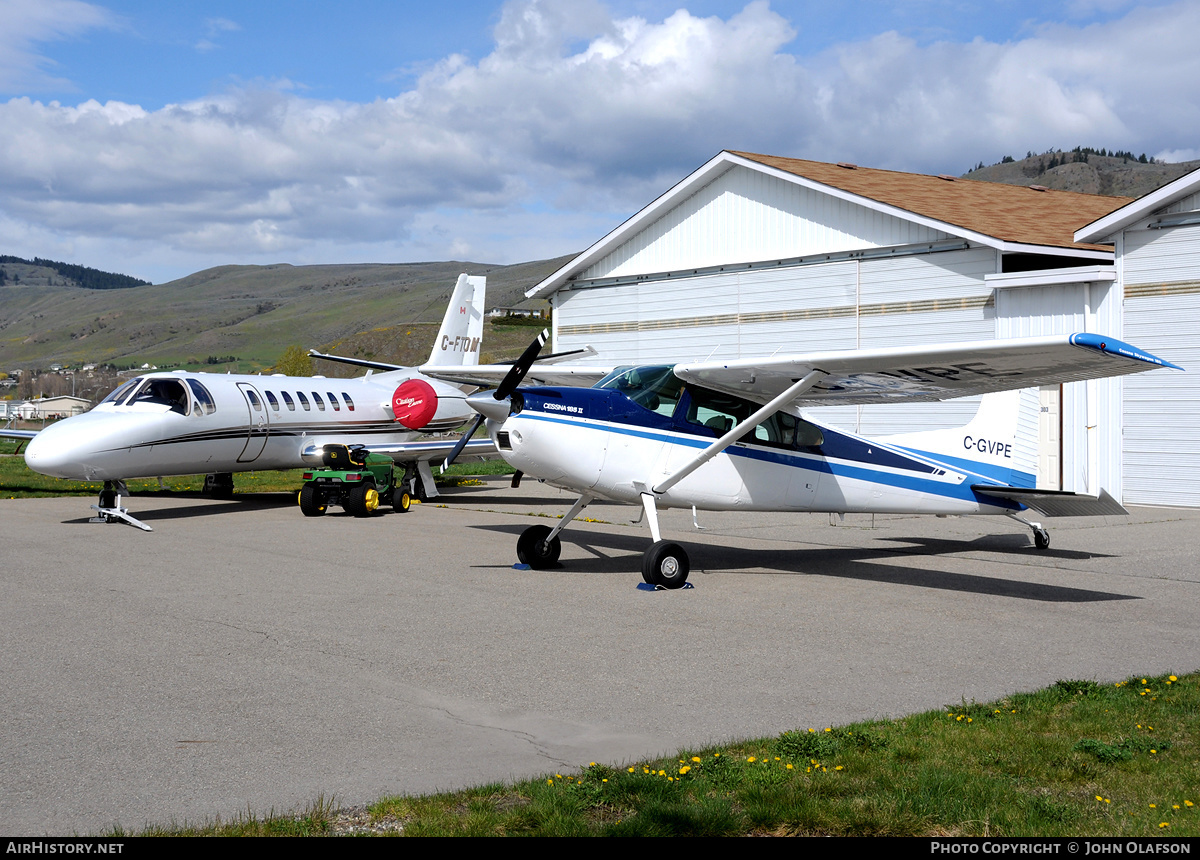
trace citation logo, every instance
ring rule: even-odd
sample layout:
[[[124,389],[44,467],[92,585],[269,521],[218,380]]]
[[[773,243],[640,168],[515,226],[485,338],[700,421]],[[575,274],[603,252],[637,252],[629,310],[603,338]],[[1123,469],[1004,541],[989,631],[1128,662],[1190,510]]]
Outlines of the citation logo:
[[[392,407],[396,420],[409,430],[417,430],[428,424],[436,412],[438,403],[436,392],[429,384],[421,380],[408,380],[397,387],[392,397]]]

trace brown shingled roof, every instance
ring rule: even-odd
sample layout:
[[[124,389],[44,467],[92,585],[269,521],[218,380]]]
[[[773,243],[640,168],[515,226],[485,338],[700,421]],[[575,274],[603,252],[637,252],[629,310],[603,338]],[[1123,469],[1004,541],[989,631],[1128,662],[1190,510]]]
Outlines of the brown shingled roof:
[[[1132,198],[1112,197],[1054,190],[1036,190],[1029,187],[850,166],[735,151],[729,151],[734,155],[828,186],[948,224],[1008,242],[1024,244],[1111,251],[1111,246],[1073,242],[1074,232],[1130,202]]]

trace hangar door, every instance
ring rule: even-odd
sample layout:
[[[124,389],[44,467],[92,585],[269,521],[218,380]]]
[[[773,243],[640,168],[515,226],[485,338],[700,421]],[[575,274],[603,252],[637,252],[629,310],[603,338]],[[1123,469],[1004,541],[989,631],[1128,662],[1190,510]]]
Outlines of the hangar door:
[[[1164,370],[1135,375],[1125,379],[1125,432],[1124,441],[1125,501],[1134,504],[1200,506],[1200,452],[1195,443],[1195,428],[1200,425],[1200,301],[1200,226],[1191,225],[1153,230],[1129,230],[1124,233],[1123,263],[1125,340],[1183,367],[1185,372]]]

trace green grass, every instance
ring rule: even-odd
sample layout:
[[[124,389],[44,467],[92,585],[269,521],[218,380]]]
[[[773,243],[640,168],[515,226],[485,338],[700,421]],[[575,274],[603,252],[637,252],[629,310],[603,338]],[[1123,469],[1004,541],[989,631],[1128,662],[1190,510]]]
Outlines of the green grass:
[[[28,469],[22,456],[12,456],[19,444],[12,440],[0,439],[0,498],[28,498],[74,496],[96,496],[103,485],[101,481],[83,482],[45,476]],[[302,484],[302,469],[281,471],[237,472],[234,476],[235,494],[296,492]],[[472,476],[512,474],[513,469],[501,460],[456,464],[446,471],[445,475],[434,475],[439,486],[468,486]],[[203,475],[164,478],[162,491],[156,479],[130,480],[128,486],[133,495],[160,493],[199,493],[203,486]]]
[[[618,765],[591,763],[577,772],[563,771],[512,784],[494,784],[438,795],[385,797],[369,807],[366,818],[411,836],[754,835],[1064,836],[1200,836],[1200,743],[1200,674],[1185,676],[1138,677],[1114,684],[1067,680],[1035,693],[1014,695],[990,704],[963,703],[893,721],[873,721],[838,727],[801,727],[777,737],[681,751],[673,756]],[[243,816],[232,822],[145,830],[148,835],[318,835],[339,832],[339,809],[322,799],[299,816]]]

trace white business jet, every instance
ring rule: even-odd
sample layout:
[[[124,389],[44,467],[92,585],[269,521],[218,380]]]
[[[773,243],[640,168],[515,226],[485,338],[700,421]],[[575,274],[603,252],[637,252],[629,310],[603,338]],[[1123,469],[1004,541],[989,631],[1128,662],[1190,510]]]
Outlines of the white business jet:
[[[445,458],[458,440],[416,441],[417,436],[455,429],[474,414],[464,399],[470,388],[429,378],[412,368],[316,354],[320,357],[369,367],[367,375],[353,379],[249,375],[222,375],[184,371],[149,373],[125,382],[89,412],[50,425],[40,432],[3,431],[3,435],[31,439],[24,455],[30,468],[45,475],[105,483],[96,506],[100,520],[123,520],[149,531],[120,505],[127,492],[125,481],[132,478],[206,474],[205,491],[227,499],[232,493],[232,472],[285,469],[321,464],[325,444],[360,445],[373,452],[388,454],[407,467],[403,488],[419,496],[437,495],[429,463]],[[429,360],[429,367],[463,367],[477,364],[483,327],[486,278],[463,275],[457,281]],[[490,440],[476,440],[464,447],[471,456],[487,456],[495,451]]]
[[[1118,340],[1090,334],[857,351],[825,352],[752,360],[616,368],[590,388],[518,387],[546,337],[545,331],[494,391],[472,393],[466,402],[481,415],[465,436],[483,421],[501,456],[521,473],[578,494],[578,500],[554,527],[532,525],[518,538],[517,557],[535,569],[555,565],[560,553],[559,533],[595,498],[641,505],[654,542],[642,558],[645,582],[671,589],[685,585],[690,561],[682,546],[662,538],[656,512],[670,507],[716,510],[1008,515],[1031,528],[1038,549],[1050,546],[1047,529],[1020,516],[1027,507],[1047,516],[1125,514],[1124,508],[1102,489],[1097,496],[1035,489],[1036,441],[1017,437],[1020,389],[1176,366]],[[875,440],[820,425],[800,411],[806,407],[942,400],[984,394],[976,418],[964,427]],[[454,371],[429,370],[441,378],[455,378]]]

